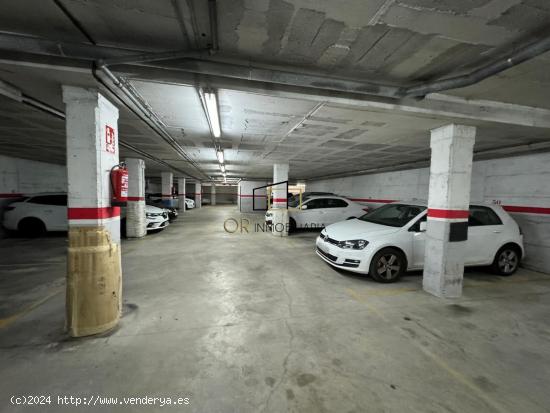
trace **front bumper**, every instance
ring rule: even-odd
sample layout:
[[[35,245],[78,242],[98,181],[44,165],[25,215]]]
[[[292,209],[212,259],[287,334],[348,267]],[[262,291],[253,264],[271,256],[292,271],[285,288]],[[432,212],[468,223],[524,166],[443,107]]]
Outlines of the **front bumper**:
[[[326,262],[334,267],[353,272],[364,274],[368,274],[370,261],[368,246],[363,250],[353,250],[343,249],[324,241],[321,237],[317,237],[316,244],[316,253]]]
[[[166,218],[160,217],[160,219],[155,217],[156,218],[148,218],[147,221],[147,231],[151,231],[163,229],[169,225],[169,220]]]

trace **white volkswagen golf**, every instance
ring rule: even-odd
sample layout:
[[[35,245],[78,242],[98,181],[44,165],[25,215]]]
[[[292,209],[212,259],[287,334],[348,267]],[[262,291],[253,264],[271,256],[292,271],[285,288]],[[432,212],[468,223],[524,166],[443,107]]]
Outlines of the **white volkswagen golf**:
[[[405,271],[422,269],[424,264],[425,234],[427,222],[427,205],[418,202],[404,203],[400,202],[386,205],[356,219],[336,223],[325,228],[316,239],[317,254],[332,266],[362,274],[369,274],[377,281],[386,283],[397,281]],[[471,205],[468,226],[465,266],[491,266],[496,273],[503,275],[511,275],[516,271],[524,254],[523,237],[517,223],[501,207],[493,205]]]

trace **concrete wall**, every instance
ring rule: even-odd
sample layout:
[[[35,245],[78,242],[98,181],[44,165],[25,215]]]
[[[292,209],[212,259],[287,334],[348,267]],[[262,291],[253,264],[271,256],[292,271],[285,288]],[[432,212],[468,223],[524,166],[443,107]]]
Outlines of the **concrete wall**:
[[[262,210],[254,211],[253,207],[257,209],[265,209],[267,205],[266,188],[253,192],[254,188],[256,188],[267,185],[268,181],[240,181],[238,185],[238,207],[241,212],[262,212]]]
[[[67,179],[65,166],[10,157],[0,155],[0,222],[3,214],[3,205],[8,204],[13,197],[23,194],[31,194],[39,192],[67,192]],[[5,236],[5,232],[0,225],[0,238]]]
[[[472,174],[471,203],[500,203],[516,220],[523,230],[526,250],[525,266],[540,271],[550,273],[550,153],[474,162]],[[327,191],[348,197],[356,201],[371,207],[376,207],[395,200],[428,199],[429,168],[418,169],[307,182],[306,191]]]
[[[216,204],[237,204],[238,189],[237,185],[216,185]],[[210,198],[210,187],[205,188],[207,189],[203,189],[203,193],[204,191]]]

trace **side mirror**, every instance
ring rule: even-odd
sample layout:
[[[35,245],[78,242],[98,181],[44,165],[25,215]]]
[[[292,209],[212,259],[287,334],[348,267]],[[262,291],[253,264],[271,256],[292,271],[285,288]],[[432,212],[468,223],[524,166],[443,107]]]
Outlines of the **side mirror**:
[[[421,223],[420,221],[419,230],[421,232],[426,232],[427,228],[427,221],[422,221]]]
[[[301,210],[306,210],[308,208],[307,204],[305,204],[301,206]]]

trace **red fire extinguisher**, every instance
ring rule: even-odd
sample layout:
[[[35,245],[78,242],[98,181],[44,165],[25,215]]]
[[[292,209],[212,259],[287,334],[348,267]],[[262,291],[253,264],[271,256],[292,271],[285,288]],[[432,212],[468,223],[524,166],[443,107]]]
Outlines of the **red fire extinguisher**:
[[[128,196],[128,171],[124,162],[122,162],[112,168],[111,167],[110,175],[112,191],[112,195],[111,206],[121,206],[126,205]]]

